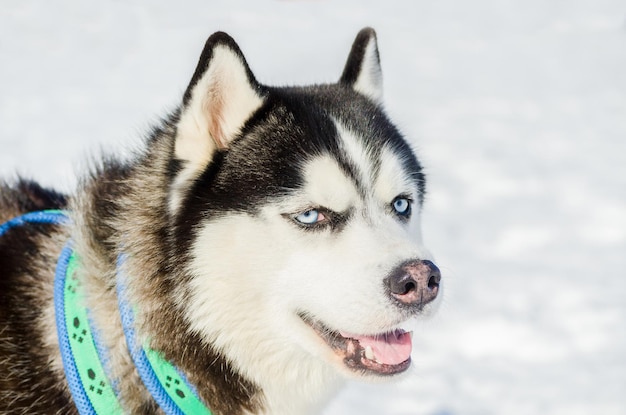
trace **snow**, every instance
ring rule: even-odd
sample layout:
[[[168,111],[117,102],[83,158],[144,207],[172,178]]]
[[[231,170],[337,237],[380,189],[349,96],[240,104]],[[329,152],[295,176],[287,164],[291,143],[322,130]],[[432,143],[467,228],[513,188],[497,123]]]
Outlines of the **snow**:
[[[142,131],[165,110],[174,106],[186,86],[206,37],[215,30],[225,30],[237,39],[258,79],[268,84],[295,84],[333,81],[339,77],[353,38],[363,25],[378,30],[387,110],[417,148],[429,175],[429,195],[424,214],[425,238],[444,275],[446,298],[439,315],[415,328],[414,369],[403,380],[389,384],[351,383],[330,405],[323,415],[356,414],[431,415],[626,414],[626,125],[626,4],[620,0],[581,0],[574,2],[536,0],[342,1],[179,1],[77,1],[4,1],[0,13],[0,176],[11,177],[16,171],[67,191],[87,164],[84,157],[99,154],[101,148],[120,153],[139,144]]]

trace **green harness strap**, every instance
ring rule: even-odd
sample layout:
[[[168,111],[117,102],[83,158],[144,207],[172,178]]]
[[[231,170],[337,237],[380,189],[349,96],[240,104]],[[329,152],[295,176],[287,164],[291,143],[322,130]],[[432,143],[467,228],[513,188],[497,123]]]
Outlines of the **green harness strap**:
[[[88,310],[85,306],[85,301],[80,289],[80,282],[75,276],[78,263],[77,256],[68,245],[65,255],[68,261],[64,262],[63,254],[59,260],[60,267],[65,269],[63,281],[63,322],[71,356],[64,357],[69,353],[63,353],[65,369],[74,367],[80,385],[69,385],[81,415],[119,415],[123,414],[115,386],[110,382],[105,369],[106,361],[103,348],[99,343],[97,334],[91,327]],[[126,320],[129,314],[128,307],[122,291],[120,302],[124,330],[132,357],[142,380],[157,402],[167,415],[211,415],[211,411],[206,407],[180,372],[158,352],[143,344],[139,350],[134,342],[135,332]],[[137,358],[136,355],[144,355],[145,359]]]
[[[114,388],[107,375],[103,364],[106,360],[99,351],[98,344],[91,327],[88,311],[84,304],[84,299],[80,291],[80,283],[76,277],[77,258],[73,250],[67,262],[63,288],[63,312],[64,318],[62,323],[65,327],[66,341],[69,345],[70,356],[63,352],[66,372],[69,372],[68,366],[74,366],[80,385],[71,385],[74,376],[68,376],[68,380],[80,414],[113,415],[119,415],[123,413]],[[86,395],[88,402],[84,402],[84,395]],[[83,393],[78,392],[77,389],[82,389]],[[68,358],[74,361],[69,363]]]

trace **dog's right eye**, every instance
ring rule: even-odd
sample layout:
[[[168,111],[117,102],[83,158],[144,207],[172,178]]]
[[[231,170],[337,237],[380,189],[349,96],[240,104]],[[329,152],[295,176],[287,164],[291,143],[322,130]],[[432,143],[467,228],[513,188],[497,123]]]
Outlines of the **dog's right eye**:
[[[399,196],[393,201],[392,206],[396,214],[404,218],[408,218],[411,214],[411,200],[406,197]]]
[[[304,225],[313,225],[320,222],[326,220],[325,215],[316,209],[310,209],[296,216],[295,215],[295,220],[300,223]]]

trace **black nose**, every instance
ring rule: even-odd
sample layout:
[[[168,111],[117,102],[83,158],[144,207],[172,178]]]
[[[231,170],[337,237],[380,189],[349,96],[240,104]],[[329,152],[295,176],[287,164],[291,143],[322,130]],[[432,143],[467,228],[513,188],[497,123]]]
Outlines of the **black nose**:
[[[427,260],[415,260],[406,262],[397,267],[385,280],[391,296],[402,303],[408,305],[423,305],[435,299],[438,293],[441,279],[441,273],[435,264]]]

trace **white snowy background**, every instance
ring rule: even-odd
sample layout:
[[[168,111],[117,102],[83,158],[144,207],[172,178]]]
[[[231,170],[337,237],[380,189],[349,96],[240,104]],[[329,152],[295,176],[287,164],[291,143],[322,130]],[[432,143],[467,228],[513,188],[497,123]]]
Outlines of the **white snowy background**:
[[[190,77],[206,37],[215,30],[226,30],[238,41],[259,81],[270,84],[296,84],[334,81],[339,77],[353,38],[361,27],[371,25],[378,31],[388,112],[415,145],[429,175],[429,195],[424,214],[425,239],[443,271],[447,291],[444,305],[438,316],[415,331],[414,370],[402,381],[390,384],[350,384],[331,404],[323,415],[355,414],[434,415],[507,414],[626,415],[626,3],[622,0],[544,0],[268,1],[99,1],[3,0],[0,6],[0,175],[11,178],[16,171],[67,191],[73,188],[86,156],[97,155],[102,148],[121,152],[138,144],[148,124],[177,103]]]

